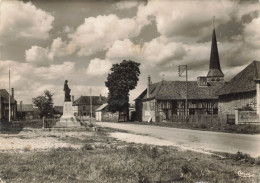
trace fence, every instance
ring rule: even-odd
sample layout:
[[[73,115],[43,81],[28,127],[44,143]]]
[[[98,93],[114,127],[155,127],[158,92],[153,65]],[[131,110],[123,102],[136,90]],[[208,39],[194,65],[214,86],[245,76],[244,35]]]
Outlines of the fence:
[[[53,128],[51,127],[55,126],[56,122],[57,122],[60,120],[56,118],[46,118],[41,120],[43,120],[43,127],[46,128]]]
[[[25,119],[22,120],[12,121],[12,123],[19,124],[23,126],[24,127],[36,128],[40,128],[44,127],[45,128],[49,128],[53,127],[56,123],[58,120],[59,122],[59,118],[47,118],[43,119],[29,119],[25,120]]]
[[[235,109],[235,124],[256,124],[260,125],[260,121],[259,116],[256,112],[257,111],[246,111],[237,109],[236,111]]]
[[[186,117],[186,116],[173,115],[171,121],[174,122],[183,122],[196,123],[219,124],[226,124],[227,122],[227,115],[190,115]]]

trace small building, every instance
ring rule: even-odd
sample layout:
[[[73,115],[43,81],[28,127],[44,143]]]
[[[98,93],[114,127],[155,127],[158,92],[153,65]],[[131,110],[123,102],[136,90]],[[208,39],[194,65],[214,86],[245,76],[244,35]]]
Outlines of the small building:
[[[213,29],[209,69],[207,76],[198,77],[196,81],[162,81],[152,84],[150,76],[148,78],[148,83],[147,87],[135,100],[136,112],[137,120],[142,121],[152,121],[173,120],[176,116],[193,115],[207,115],[218,114],[218,97],[217,92],[224,84],[224,75],[221,70],[218,52],[216,36],[215,29]]]
[[[35,115],[34,117],[34,113],[35,109],[34,109],[32,104],[23,104],[21,101],[20,104],[17,105],[17,118],[22,119],[34,119]]]
[[[96,121],[118,121],[119,116],[119,112],[111,113],[113,112],[108,111],[108,103],[106,103],[102,105],[98,108],[97,108],[95,113],[96,115],[95,114],[96,118]]]
[[[258,86],[260,74],[260,62],[258,61],[254,61],[251,63],[244,69],[223,86],[218,93],[219,97],[218,108],[219,106],[219,112],[222,114],[230,114],[234,115],[236,109],[248,108],[249,107],[256,111],[257,111],[257,90],[259,90]]]
[[[94,118],[95,116],[95,112],[97,108],[98,108],[105,103],[106,103],[106,97],[104,97],[100,95],[101,96],[82,96],[78,98],[78,99],[73,102],[73,107],[74,105],[76,110],[77,108],[77,116],[90,116],[91,109],[90,106],[90,99],[92,102],[92,114]]]
[[[0,89],[0,118],[1,122],[3,120],[8,121],[9,117],[9,93],[4,89]],[[12,87],[12,92],[10,98],[10,106],[11,116],[11,120],[15,120],[16,119],[17,109],[17,102],[14,97],[14,90]]]

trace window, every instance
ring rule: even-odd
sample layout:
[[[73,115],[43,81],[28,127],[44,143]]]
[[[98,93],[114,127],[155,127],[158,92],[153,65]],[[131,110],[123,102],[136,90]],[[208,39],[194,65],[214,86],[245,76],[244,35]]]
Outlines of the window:
[[[191,108],[193,109],[189,109],[189,115],[195,115],[195,109]]]
[[[83,111],[85,111],[86,110],[86,106],[83,106]]]
[[[213,108],[213,114],[218,114],[218,108]]]

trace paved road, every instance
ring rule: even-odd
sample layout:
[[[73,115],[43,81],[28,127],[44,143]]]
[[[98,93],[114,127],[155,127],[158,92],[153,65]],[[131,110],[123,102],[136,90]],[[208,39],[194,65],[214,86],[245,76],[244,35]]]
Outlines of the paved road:
[[[151,136],[168,140],[175,143],[179,145],[183,145],[187,147],[191,147],[193,149],[220,152],[236,153],[238,151],[249,154],[254,157],[260,156],[260,135],[233,134],[229,133],[215,132],[203,131],[183,129],[172,128],[153,126],[142,125],[130,124],[118,123],[100,122],[95,123],[101,126],[125,130],[137,133],[146,134]]]

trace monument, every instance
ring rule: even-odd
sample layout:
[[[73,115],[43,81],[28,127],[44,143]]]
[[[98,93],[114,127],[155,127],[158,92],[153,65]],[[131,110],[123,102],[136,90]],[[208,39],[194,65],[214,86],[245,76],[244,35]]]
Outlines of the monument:
[[[63,114],[60,119],[60,121],[56,123],[55,127],[59,128],[62,127],[81,127],[81,125],[76,119],[73,113],[72,103],[71,98],[70,91],[71,91],[68,85],[68,81],[66,80],[65,79],[64,88],[65,95],[63,109]]]

